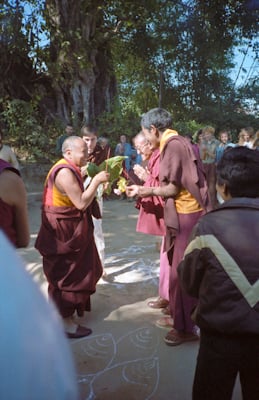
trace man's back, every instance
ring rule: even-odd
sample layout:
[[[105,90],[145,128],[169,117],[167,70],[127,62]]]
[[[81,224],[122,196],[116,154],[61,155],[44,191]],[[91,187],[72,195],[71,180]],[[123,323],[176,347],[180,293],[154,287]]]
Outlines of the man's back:
[[[259,396],[258,376],[259,366],[259,261],[258,245],[259,237],[259,152],[243,147],[236,147],[225,151],[217,166],[217,189],[224,202],[220,207],[202,217],[192,233],[191,241],[187,247],[183,259],[178,267],[178,273],[184,289],[192,296],[198,298],[198,304],[193,314],[195,320],[200,329],[200,344],[193,386],[193,400],[211,399],[215,400],[220,399],[231,400],[236,378],[239,374],[243,398],[248,400],[257,400]]]
[[[258,278],[259,255],[258,251],[259,231],[259,199],[235,198],[225,203],[215,210],[204,216],[199,222],[194,233],[195,237],[190,243],[186,250],[186,263],[189,263],[189,270],[192,277],[188,283],[189,288],[195,296],[199,295],[199,304],[197,309],[196,320],[201,329],[228,334],[259,333],[259,303],[254,308],[255,290],[253,286]]]

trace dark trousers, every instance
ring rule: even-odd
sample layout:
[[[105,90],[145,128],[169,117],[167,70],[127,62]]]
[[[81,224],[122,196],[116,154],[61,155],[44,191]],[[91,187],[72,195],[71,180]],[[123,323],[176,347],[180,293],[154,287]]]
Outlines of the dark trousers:
[[[259,336],[233,336],[217,335],[201,332],[200,344],[193,386],[193,400],[231,400],[233,390],[238,373],[239,374],[243,397],[244,400],[259,400]]]
[[[208,188],[209,196],[211,203],[211,204],[214,209],[217,205],[216,186],[216,167],[214,163],[207,163],[209,164],[203,163],[203,166],[207,182]]]

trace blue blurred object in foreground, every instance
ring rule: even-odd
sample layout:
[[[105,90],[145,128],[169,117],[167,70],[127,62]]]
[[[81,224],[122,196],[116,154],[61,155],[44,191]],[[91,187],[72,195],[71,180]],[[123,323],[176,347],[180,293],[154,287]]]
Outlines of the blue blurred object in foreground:
[[[1,373],[0,380],[0,398],[8,400],[75,400],[79,398],[76,380],[76,375],[68,342],[64,334],[61,322],[53,305],[47,301],[25,268],[21,260],[12,246],[0,230],[0,325],[1,329],[0,334]]]

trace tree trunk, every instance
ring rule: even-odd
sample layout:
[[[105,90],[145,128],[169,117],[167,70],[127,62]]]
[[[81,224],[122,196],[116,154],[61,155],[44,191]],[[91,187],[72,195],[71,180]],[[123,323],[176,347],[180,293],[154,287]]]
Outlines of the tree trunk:
[[[104,30],[101,7],[102,1],[75,0],[71,1],[61,0],[46,0],[47,19],[50,31],[50,61],[48,68],[53,80],[53,86],[56,98],[56,112],[59,118],[63,121],[73,120],[76,125],[95,122],[99,115],[105,111],[109,111],[114,96],[116,92],[116,84],[111,64],[110,45],[107,34]]]

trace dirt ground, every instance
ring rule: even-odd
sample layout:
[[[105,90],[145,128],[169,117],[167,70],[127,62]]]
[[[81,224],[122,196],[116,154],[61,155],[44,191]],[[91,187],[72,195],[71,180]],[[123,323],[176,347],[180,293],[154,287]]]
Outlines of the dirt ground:
[[[169,347],[163,341],[166,331],[155,326],[155,321],[162,316],[160,310],[151,310],[146,303],[157,296],[159,268],[159,253],[156,246],[157,238],[147,235],[136,233],[135,229],[138,212],[134,207],[134,203],[126,200],[111,200],[104,202],[103,228],[106,242],[106,254],[105,269],[108,277],[99,281],[96,292],[92,297],[92,309],[84,323],[93,330],[93,334],[85,338],[69,341],[74,358],[78,376],[78,382],[82,399],[87,400],[121,399],[126,400],[190,400],[192,383],[198,347],[198,343],[188,343],[175,347]],[[41,259],[38,253],[33,247],[40,223],[40,193],[30,193],[29,198],[29,210],[31,230],[31,241],[28,248],[19,251],[25,260],[27,268],[39,285],[45,295],[47,286],[42,270]],[[239,384],[235,389],[234,400],[241,400]]]

